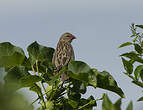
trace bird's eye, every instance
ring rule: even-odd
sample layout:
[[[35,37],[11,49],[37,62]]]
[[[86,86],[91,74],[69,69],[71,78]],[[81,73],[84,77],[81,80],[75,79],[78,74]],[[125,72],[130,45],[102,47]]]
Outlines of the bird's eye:
[[[68,34],[66,37],[70,37]]]

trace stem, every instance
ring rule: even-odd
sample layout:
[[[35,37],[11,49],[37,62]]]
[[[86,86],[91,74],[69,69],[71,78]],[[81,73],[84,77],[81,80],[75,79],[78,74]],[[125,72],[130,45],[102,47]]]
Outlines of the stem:
[[[34,69],[33,65],[31,65],[33,73],[34,73],[35,76],[36,74],[36,73]]]
[[[46,108],[46,104],[44,100],[44,95],[43,97],[42,90],[40,94],[41,96],[42,101],[44,104],[45,109]],[[38,76],[40,76],[38,65],[38,60],[36,60],[36,67]],[[40,84],[39,82],[38,84],[41,89],[42,87],[40,86],[42,85],[44,88],[44,86],[41,82],[41,85]]]
[[[46,108],[46,104],[44,100],[44,98],[42,92],[41,93],[41,97],[42,101],[44,104],[44,108]]]
[[[52,91],[51,95],[52,95],[49,100],[50,102],[53,96],[53,85],[52,87]]]
[[[78,110],[82,109],[87,106],[92,102],[90,100],[90,102],[84,105],[77,109],[80,109]],[[103,100],[103,97],[100,98],[95,100],[94,99],[94,103],[96,101]]]
[[[87,106],[92,102],[90,100],[90,102],[78,108],[78,110],[82,109]],[[94,99],[94,101],[95,101],[95,100]]]
[[[42,86],[45,92],[46,92],[46,91],[45,87],[43,83],[41,83]]]
[[[41,98],[39,98],[39,97],[30,104],[32,105]]]
[[[40,76],[38,66],[38,60],[36,60],[36,63],[37,75]],[[40,83],[38,82],[39,87],[41,87]],[[35,74],[36,76],[36,73]]]
[[[40,76],[38,66],[38,60],[36,60],[36,67],[38,76]]]

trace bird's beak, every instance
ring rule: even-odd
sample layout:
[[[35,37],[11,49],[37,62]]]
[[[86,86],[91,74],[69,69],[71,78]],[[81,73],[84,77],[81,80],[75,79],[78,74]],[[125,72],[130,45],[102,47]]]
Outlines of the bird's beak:
[[[72,39],[72,40],[77,38],[74,36],[73,35],[71,39]]]

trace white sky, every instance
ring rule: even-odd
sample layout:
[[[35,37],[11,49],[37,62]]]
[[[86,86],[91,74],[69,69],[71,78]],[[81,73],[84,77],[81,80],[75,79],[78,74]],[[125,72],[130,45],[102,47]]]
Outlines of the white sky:
[[[134,110],[141,110],[143,104],[135,101],[142,96],[142,89],[138,87],[131,83],[131,80],[122,73],[124,71],[121,62],[119,55],[128,49],[120,49],[116,48],[123,42],[129,41],[128,37],[130,32],[129,25],[133,22],[137,24],[143,24],[143,16],[142,12],[143,8],[143,0],[0,0],[0,42],[8,41],[14,44],[23,48],[26,50],[26,47],[31,43],[36,40],[41,44],[47,46],[55,47],[61,34],[68,31],[74,34],[78,38],[72,43],[74,48],[76,56],[76,60],[80,60],[84,61],[90,65],[91,67],[95,67],[101,71],[106,70],[112,74],[112,75],[118,83],[118,84],[123,90],[127,98],[123,100],[123,104],[122,108],[126,107],[130,100],[134,100]],[[96,97],[99,97],[104,92],[109,94],[110,98],[114,101],[119,98],[116,94],[99,89],[95,90],[89,87],[89,91],[86,96],[90,96],[91,94]],[[97,108],[100,110],[101,106]],[[34,97],[33,93],[32,95],[33,99]]]

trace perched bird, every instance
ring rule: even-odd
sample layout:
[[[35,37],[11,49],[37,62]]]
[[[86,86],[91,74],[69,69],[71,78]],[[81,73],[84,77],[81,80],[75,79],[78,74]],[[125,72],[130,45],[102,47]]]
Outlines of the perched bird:
[[[60,38],[55,51],[53,55],[53,57],[52,62],[54,66],[55,66],[57,71],[59,71],[63,66],[67,66],[70,61],[75,59],[73,48],[71,44],[72,40],[75,39],[76,39],[76,37],[69,33],[64,33]],[[61,74],[61,79],[63,82],[68,79],[68,77],[66,73],[64,72],[62,73]]]

